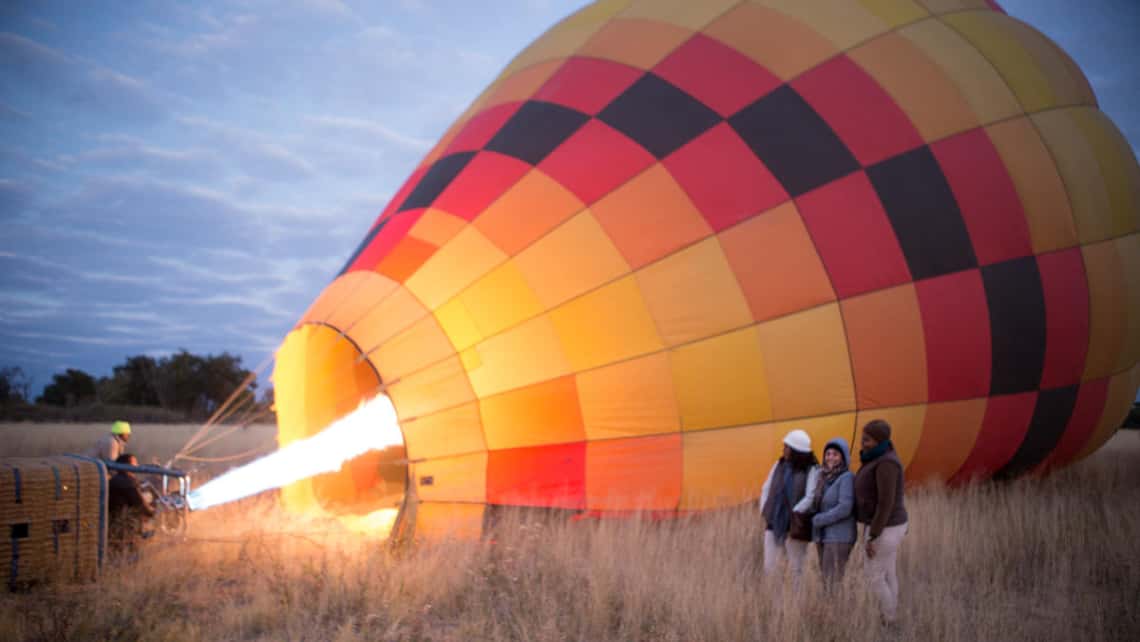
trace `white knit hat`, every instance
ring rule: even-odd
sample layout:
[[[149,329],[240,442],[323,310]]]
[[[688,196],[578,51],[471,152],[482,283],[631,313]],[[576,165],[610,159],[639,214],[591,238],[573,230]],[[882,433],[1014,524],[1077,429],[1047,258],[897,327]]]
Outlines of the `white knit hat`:
[[[796,429],[788,433],[782,442],[793,450],[803,453],[811,453],[811,439],[808,433],[800,429]]]

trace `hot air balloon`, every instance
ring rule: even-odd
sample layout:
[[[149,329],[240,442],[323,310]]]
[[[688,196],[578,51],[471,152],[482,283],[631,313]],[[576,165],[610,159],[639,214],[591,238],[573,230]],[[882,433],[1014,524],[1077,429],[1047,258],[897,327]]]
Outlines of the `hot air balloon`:
[[[403,445],[358,457],[338,472],[291,484],[282,496],[289,507],[357,516],[398,505],[417,533],[480,531],[488,506],[526,506],[610,514],[636,510],[684,514],[752,501],[786,431],[802,427],[818,445],[834,435],[852,439],[864,421],[886,418],[910,480],[1012,476],[1066,465],[1103,445],[1127,412],[1140,380],[1140,169],[1129,145],[1103,112],[1079,67],[1052,41],[987,0],[707,0],[597,2],[566,18],[525,49],[454,123],[381,213],[339,275],[323,291],[279,347],[274,374],[281,444],[309,436],[377,394],[388,394],[399,416]]]

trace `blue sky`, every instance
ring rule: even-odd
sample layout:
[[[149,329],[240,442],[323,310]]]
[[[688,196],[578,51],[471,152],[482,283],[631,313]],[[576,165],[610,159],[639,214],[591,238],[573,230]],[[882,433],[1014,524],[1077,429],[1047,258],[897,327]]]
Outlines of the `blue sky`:
[[[56,371],[75,366],[101,376],[130,354],[162,355],[183,347],[197,353],[237,352],[251,368],[273,349],[323,286],[334,276],[380,210],[438,136],[520,49],[583,2],[562,0],[435,1],[247,0],[228,2],[15,2],[0,4],[0,365],[23,366],[38,391]],[[1140,3],[1130,0],[1004,0],[1007,11],[1046,32],[1073,56],[1089,76],[1104,109],[1140,150]]]

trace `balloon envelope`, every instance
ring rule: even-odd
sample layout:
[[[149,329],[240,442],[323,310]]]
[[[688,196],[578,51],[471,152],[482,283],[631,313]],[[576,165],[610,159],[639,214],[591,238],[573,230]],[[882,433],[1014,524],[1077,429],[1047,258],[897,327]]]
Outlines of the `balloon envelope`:
[[[599,2],[563,20],[522,52],[451,127],[382,212],[346,265],[290,333],[278,354],[275,376],[282,443],[309,435],[383,390],[400,416],[406,454],[355,463],[340,473],[296,484],[285,491],[291,506],[364,514],[374,509],[373,486],[407,474],[406,508],[420,534],[446,529],[478,531],[489,504],[598,511],[695,511],[754,500],[788,430],[804,428],[817,448],[834,435],[856,442],[858,426],[873,418],[888,419],[909,480],[1009,476],[1067,464],[1103,445],[1125,415],[1140,382],[1140,172],[1131,147],[1098,107],[1088,82],[1071,59],[1043,35],[983,0],[663,2]]]

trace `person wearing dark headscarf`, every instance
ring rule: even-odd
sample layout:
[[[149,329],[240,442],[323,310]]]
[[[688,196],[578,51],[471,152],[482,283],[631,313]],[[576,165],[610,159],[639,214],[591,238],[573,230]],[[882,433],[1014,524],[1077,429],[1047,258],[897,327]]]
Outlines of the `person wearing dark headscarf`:
[[[867,560],[865,566],[867,580],[871,590],[878,600],[883,621],[890,623],[896,621],[899,589],[896,567],[898,550],[907,531],[908,517],[904,502],[904,483],[903,466],[890,439],[891,427],[885,420],[877,419],[866,424],[862,431],[860,458],[862,465],[854,480],[857,522],[864,524],[864,537]]]
[[[854,511],[854,475],[849,469],[849,446],[844,438],[834,438],[826,443],[823,453],[823,460],[814,499],[815,514],[812,519],[813,539],[817,545],[822,576],[828,585],[842,578],[846,564],[856,540],[856,523]]]
[[[801,574],[810,538],[810,526],[803,539],[798,539],[792,531],[793,513],[804,513],[810,510],[818,474],[818,462],[811,448],[810,435],[802,430],[794,430],[785,435],[783,455],[772,467],[763,486],[759,505],[766,524],[763,552],[763,568],[766,576],[776,572],[781,561],[787,557],[788,567],[795,578]]]

